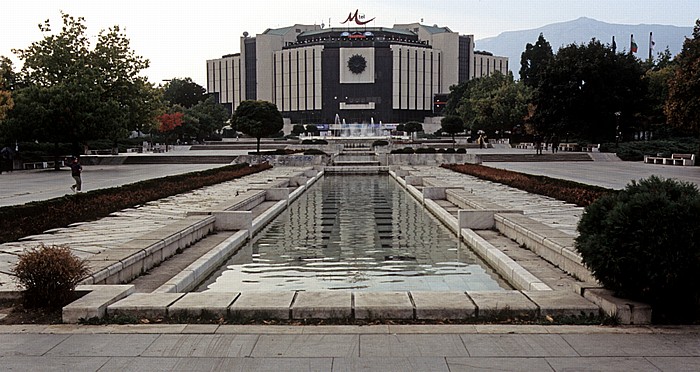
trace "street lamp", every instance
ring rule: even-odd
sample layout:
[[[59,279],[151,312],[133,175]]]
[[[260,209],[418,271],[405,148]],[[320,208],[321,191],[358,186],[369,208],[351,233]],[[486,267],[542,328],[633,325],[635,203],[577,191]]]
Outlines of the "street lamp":
[[[618,147],[620,138],[620,124],[619,124],[621,113],[620,111],[616,111],[614,114],[616,118],[616,128],[615,132],[616,148]]]

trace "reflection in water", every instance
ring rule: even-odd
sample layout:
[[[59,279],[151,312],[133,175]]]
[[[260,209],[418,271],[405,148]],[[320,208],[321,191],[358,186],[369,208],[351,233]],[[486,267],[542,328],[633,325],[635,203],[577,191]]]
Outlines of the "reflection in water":
[[[464,291],[501,290],[508,287],[498,275],[485,265],[444,226],[426,211],[388,176],[368,176],[334,175],[326,176],[296,201],[250,244],[239,251],[200,287],[198,291],[341,290],[390,291]]]

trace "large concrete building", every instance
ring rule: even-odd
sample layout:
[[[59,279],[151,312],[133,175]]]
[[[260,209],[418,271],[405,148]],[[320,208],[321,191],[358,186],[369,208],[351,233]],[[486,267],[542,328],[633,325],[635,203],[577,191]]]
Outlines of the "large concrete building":
[[[448,28],[413,24],[395,24],[392,28],[374,27],[359,27],[325,28],[315,25],[300,25],[268,30],[253,37],[245,33],[240,40],[240,52],[207,61],[207,91],[218,94],[220,102],[233,111],[244,99],[266,100],[275,103],[289,124],[320,124],[322,130],[341,119],[348,123],[399,123],[414,120],[429,124],[436,113],[436,102],[443,101],[451,86],[478,77],[489,75],[495,71],[508,72],[508,59],[474,51],[474,35],[459,35]]]

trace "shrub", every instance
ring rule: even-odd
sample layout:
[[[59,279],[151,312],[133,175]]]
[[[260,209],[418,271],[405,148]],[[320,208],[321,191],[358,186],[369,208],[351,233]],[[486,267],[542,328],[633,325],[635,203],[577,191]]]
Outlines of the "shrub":
[[[12,269],[18,281],[25,289],[23,295],[25,306],[52,309],[56,309],[61,307],[73,300],[75,286],[83,278],[90,273],[85,261],[78,258],[65,246],[46,246],[43,244],[20,255],[17,265]]]
[[[466,148],[457,148],[455,153],[466,154]]]
[[[372,144],[371,146],[374,147],[384,146],[388,146],[388,141],[384,140],[375,140]]]
[[[696,284],[697,274],[700,270],[700,193],[694,184],[651,176],[647,179],[631,183],[621,192],[604,196],[586,208],[578,226],[580,234],[576,239],[576,247],[581,254],[584,263],[605,287],[614,291],[618,295],[652,304],[654,322],[674,322],[691,320],[696,314],[700,290]]]
[[[308,149],[303,152],[304,155],[329,155],[323,151],[316,149]]]
[[[432,154],[437,152],[435,148],[417,148],[415,151],[416,154]]]

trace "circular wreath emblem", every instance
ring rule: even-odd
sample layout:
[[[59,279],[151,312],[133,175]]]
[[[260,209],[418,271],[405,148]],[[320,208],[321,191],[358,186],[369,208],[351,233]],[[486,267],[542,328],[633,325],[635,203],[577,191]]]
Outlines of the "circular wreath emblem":
[[[348,60],[347,65],[350,70],[353,74],[360,74],[366,69],[367,63],[366,59],[361,55],[357,54],[351,56]]]

